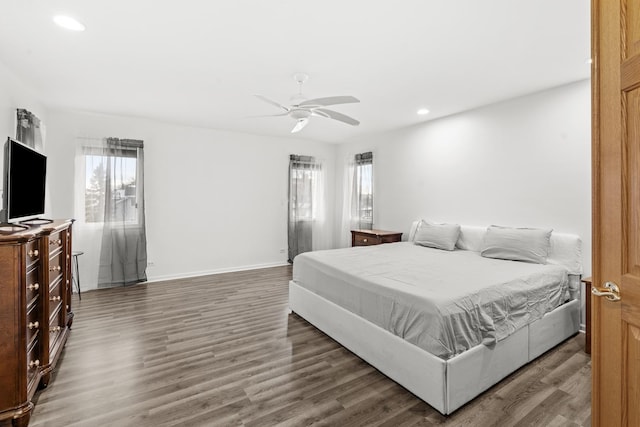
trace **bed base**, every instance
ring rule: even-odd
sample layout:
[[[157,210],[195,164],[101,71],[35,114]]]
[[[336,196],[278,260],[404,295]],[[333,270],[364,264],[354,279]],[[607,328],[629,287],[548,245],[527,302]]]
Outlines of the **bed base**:
[[[519,368],[578,332],[579,326],[579,301],[573,300],[559,307],[538,320],[491,347],[479,345],[451,359],[443,360],[404,340],[326,299],[290,281],[289,286],[289,308],[367,362],[426,402],[444,415],[451,413]]]

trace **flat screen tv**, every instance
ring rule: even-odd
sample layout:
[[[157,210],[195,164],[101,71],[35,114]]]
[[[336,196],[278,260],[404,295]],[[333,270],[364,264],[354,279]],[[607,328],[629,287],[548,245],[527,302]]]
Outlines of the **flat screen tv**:
[[[45,212],[45,191],[47,159],[45,155],[9,137],[5,146],[4,161],[4,199],[5,221],[9,224],[36,218]]]

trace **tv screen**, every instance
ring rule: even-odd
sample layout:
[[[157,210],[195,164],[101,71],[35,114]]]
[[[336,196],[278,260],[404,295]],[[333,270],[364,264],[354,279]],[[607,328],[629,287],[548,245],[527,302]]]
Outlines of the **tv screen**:
[[[35,218],[40,215],[44,214],[45,206],[46,156],[27,146],[15,140],[8,138],[5,149],[5,176],[4,197],[6,216],[6,221],[10,223]]]

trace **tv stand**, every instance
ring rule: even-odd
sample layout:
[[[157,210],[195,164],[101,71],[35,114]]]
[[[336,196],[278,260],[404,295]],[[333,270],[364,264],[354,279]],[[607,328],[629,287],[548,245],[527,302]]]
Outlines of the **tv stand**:
[[[26,220],[24,221],[20,221],[19,224],[21,224],[29,226],[37,226],[41,225],[50,224],[54,222],[52,219],[42,218],[35,218],[33,219]]]

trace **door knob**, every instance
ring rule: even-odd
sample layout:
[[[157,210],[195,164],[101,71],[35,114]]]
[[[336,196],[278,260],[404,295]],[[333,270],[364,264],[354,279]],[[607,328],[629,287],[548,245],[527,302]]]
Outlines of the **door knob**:
[[[620,301],[621,297],[620,296],[620,292],[618,287],[615,283],[611,282],[607,282],[603,285],[605,289],[598,289],[592,286],[591,293],[596,296],[604,297],[610,301]]]

